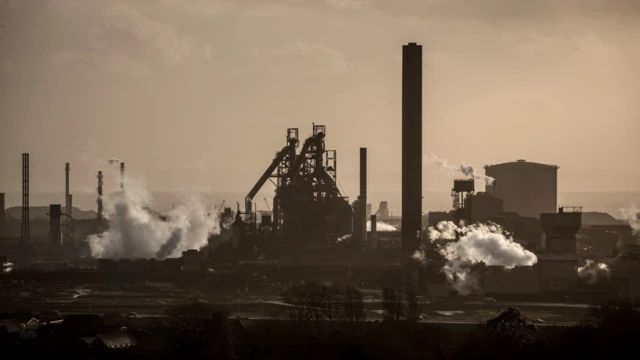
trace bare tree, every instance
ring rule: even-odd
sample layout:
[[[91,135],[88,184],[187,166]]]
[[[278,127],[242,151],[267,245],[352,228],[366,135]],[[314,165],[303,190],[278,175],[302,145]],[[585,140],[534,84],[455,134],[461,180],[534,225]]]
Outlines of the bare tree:
[[[386,287],[383,291],[383,299],[384,321],[397,321],[401,320],[404,316],[404,308],[401,297],[394,290]]]
[[[335,284],[329,286],[322,285],[321,296],[322,302],[321,307],[326,318],[329,322],[333,322],[337,320],[342,316],[341,307],[341,300],[343,300],[343,295],[344,291],[340,287]]]
[[[407,297],[406,316],[408,321],[416,322],[420,320],[421,310],[422,312],[422,306],[420,302],[414,289],[410,289],[407,293]]]
[[[225,313],[217,310],[214,306],[206,303],[198,302],[190,304],[176,307],[168,311],[169,319],[169,329],[167,339],[174,349],[186,356],[204,353],[215,355],[216,358],[225,358],[227,355],[227,332],[226,325],[227,317]]]
[[[364,309],[364,295],[360,290],[352,286],[348,286],[350,287],[346,287],[344,294],[343,311],[344,316],[347,321],[353,322],[366,321],[366,313]]]
[[[344,291],[337,285],[328,286],[323,284],[313,283],[307,283],[303,284],[296,284],[284,291],[282,295],[285,302],[289,305],[288,314],[290,319],[298,321],[309,321],[317,325],[324,320],[331,322],[338,320],[343,315],[341,303],[344,297]]]

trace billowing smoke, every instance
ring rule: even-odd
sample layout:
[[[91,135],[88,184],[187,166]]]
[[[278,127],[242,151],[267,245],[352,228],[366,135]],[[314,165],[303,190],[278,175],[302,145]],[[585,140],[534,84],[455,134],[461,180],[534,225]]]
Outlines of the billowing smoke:
[[[397,231],[396,227],[390,224],[379,221],[376,221],[376,231]],[[366,225],[366,229],[367,231],[371,231],[371,221],[369,220]]]
[[[109,229],[100,234],[89,236],[88,240],[91,250],[92,256],[106,258],[155,258],[162,259],[172,256],[179,256],[181,252],[190,249],[199,249],[206,245],[210,234],[218,234],[220,230],[216,212],[208,210],[201,200],[201,196],[195,194],[185,197],[184,204],[176,207],[163,219],[146,210],[151,198],[145,188],[144,182],[125,178],[126,186],[126,191],[119,190],[103,197],[104,215],[109,223]]]
[[[584,266],[578,268],[577,271],[580,278],[581,278],[588,282],[586,283],[593,284],[610,279],[611,272],[607,264],[601,263],[596,262],[592,260],[587,260]]]
[[[108,163],[112,165],[118,163],[120,163],[124,162],[119,159],[115,158],[110,158],[106,161],[108,161]]]
[[[441,222],[434,228],[429,228],[430,238],[432,242],[444,240],[451,240],[444,244],[438,244],[438,251],[447,261],[442,270],[446,275],[448,280],[459,293],[465,295],[478,289],[477,279],[471,271],[473,266],[481,263],[490,266],[502,266],[507,269],[511,269],[517,266],[531,266],[537,262],[537,257],[531,252],[525,249],[511,238],[507,236],[505,232],[498,224],[482,224],[460,227],[451,222]],[[420,256],[414,255],[414,259],[419,260]]]
[[[466,176],[472,178],[476,180],[481,180],[490,185],[496,180],[491,177],[485,175],[481,175],[477,173],[476,169],[471,165],[462,164],[458,166],[448,164],[447,160],[439,158],[434,154],[430,154],[432,155],[426,159],[426,162],[432,164],[436,164],[439,168],[441,170],[448,173],[461,173]]]
[[[425,263],[426,261],[426,257],[423,251],[417,251],[412,255],[412,259],[421,263]]]
[[[8,262],[4,262],[1,264],[2,272],[5,273],[9,273],[13,271],[13,263]]]
[[[630,207],[618,209],[623,214],[623,219],[628,222],[629,226],[632,227],[633,235],[640,235],[640,210],[634,205],[630,206]]]

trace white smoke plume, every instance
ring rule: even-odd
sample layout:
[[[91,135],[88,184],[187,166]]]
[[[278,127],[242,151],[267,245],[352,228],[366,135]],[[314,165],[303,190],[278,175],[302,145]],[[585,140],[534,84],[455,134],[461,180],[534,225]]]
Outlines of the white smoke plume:
[[[423,251],[417,251],[412,255],[412,259],[421,263],[425,263],[426,261],[426,257]]]
[[[579,277],[583,279],[590,284],[594,284],[604,280],[605,279],[609,279],[611,275],[611,272],[607,264],[601,263],[596,262],[592,260],[587,260],[584,266],[578,268],[577,270]]]
[[[470,165],[462,164],[458,166],[448,164],[448,160],[440,158],[434,154],[424,160],[429,164],[433,164],[437,165],[439,169],[447,173],[451,174],[456,173],[460,173],[475,180],[481,180],[490,185],[496,180],[491,177],[484,175],[478,174],[474,166]]]
[[[630,206],[630,207],[618,209],[623,214],[623,219],[628,222],[629,225],[632,229],[634,235],[640,235],[640,210],[634,205]]]
[[[447,261],[442,270],[446,275],[448,280],[460,294],[465,295],[478,289],[477,279],[471,271],[472,266],[482,263],[488,266],[502,266],[507,269],[511,269],[517,266],[531,266],[537,262],[536,255],[525,249],[511,238],[507,236],[505,231],[497,224],[481,224],[459,227],[451,222],[441,222],[434,228],[429,228],[430,240],[434,242],[441,240],[452,240],[443,245],[438,243],[438,251]]]
[[[13,271],[13,263],[7,262],[5,262],[1,264],[2,272],[5,273],[9,273]]]
[[[115,158],[109,158],[107,161],[108,163],[112,165],[118,163],[122,163],[123,161],[119,159]]]
[[[219,233],[219,223],[217,219],[217,212],[209,210],[203,203],[199,194],[187,196],[183,205],[178,206],[169,212],[164,220],[146,210],[151,200],[143,181],[135,181],[130,178],[125,177],[126,190],[118,190],[106,196],[103,196],[104,214],[109,223],[109,228],[104,233],[89,236],[87,240],[90,246],[93,257],[112,258],[155,258],[162,259],[173,256],[179,256],[181,252],[190,249],[199,249],[206,245],[210,235]]]
[[[396,227],[390,224],[379,221],[376,221],[376,231],[397,231]],[[371,231],[371,221],[369,220],[366,225],[366,229],[367,231]]]
[[[341,237],[339,237],[336,241],[336,243],[340,243],[351,238],[353,236],[350,234],[346,234],[348,235],[345,235]]]

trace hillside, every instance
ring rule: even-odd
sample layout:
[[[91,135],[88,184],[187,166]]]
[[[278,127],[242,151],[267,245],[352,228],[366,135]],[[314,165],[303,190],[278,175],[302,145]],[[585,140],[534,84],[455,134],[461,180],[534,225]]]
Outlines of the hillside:
[[[582,225],[623,225],[627,223],[623,220],[619,220],[607,213],[601,212],[582,212]]]

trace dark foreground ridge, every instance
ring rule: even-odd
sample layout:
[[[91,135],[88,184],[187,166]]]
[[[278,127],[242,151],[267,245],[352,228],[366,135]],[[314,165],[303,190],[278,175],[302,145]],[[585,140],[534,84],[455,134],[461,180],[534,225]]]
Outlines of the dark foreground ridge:
[[[634,348],[640,324],[640,307],[629,303],[602,305],[594,308],[582,324],[569,327],[536,326],[517,308],[510,308],[483,324],[459,328],[419,322],[412,314],[411,304],[399,305],[391,301],[386,307],[384,321],[367,322],[358,307],[343,305],[332,313],[330,305],[317,307],[310,303],[293,305],[289,311],[271,319],[255,320],[231,318],[214,306],[203,302],[196,302],[171,309],[165,316],[146,323],[130,321],[135,314],[126,317],[119,313],[72,315],[56,320],[56,314],[42,314],[38,320],[28,310],[5,316],[0,329],[0,345],[8,358],[19,357],[33,358],[42,355],[82,358],[119,358],[260,359],[517,359],[584,359],[621,358]],[[291,294],[289,298],[301,300],[305,297]]]

